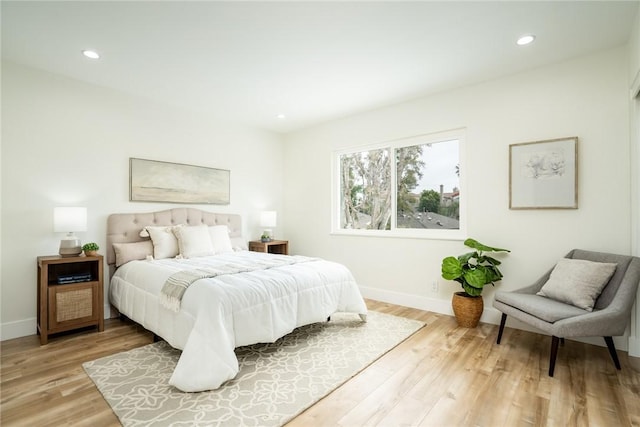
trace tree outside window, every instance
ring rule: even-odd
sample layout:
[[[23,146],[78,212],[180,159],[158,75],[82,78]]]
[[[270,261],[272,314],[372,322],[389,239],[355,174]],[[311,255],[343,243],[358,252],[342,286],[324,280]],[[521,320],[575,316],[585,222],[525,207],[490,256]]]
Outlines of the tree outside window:
[[[390,149],[386,148],[347,154],[340,156],[341,194],[341,228],[350,229],[371,229],[382,230],[390,228],[391,208]]]

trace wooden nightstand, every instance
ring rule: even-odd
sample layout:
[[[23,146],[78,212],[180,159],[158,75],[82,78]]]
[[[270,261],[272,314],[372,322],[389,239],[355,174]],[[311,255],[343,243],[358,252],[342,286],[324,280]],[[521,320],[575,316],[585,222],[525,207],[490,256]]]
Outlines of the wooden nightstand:
[[[288,255],[288,240],[272,240],[268,242],[256,241],[249,241],[249,250],[252,251],[269,253],[278,254]]]
[[[37,321],[37,330],[40,335],[41,345],[47,344],[49,335],[61,332],[91,326],[96,326],[99,332],[104,330],[103,308],[103,255],[99,255],[91,257],[80,256],[72,257],[50,256],[37,256],[37,302],[38,306]]]

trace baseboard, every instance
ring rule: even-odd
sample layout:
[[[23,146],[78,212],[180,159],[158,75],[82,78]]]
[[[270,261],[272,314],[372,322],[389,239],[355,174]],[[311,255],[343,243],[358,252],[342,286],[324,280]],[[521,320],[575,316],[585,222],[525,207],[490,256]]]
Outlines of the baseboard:
[[[360,289],[363,297],[374,300],[412,308],[444,314],[453,315],[451,304],[439,299],[429,298],[392,291],[360,286]]]
[[[7,322],[0,325],[0,341],[4,341],[7,340],[37,334],[37,320],[34,316],[34,318],[25,319],[19,321]]]
[[[429,298],[403,293],[360,286],[363,297],[382,302],[453,316],[453,312],[450,300],[445,300],[433,298]],[[632,353],[631,349],[632,341],[631,337],[622,336],[620,337],[613,337],[616,349],[622,351],[628,351],[630,356],[636,356],[640,355],[640,340],[636,339],[634,343],[636,353]],[[480,321],[484,323],[499,325],[502,313],[493,307],[485,300],[485,307],[482,315]],[[512,328],[542,334],[543,332],[529,325],[512,318],[508,318],[506,326]],[[567,338],[567,339],[599,346],[605,346],[604,340],[600,337],[588,337],[586,338]]]
[[[445,300],[425,297],[374,288],[364,287],[361,286],[360,289],[363,297],[379,301],[418,309],[453,316],[453,312],[450,300]],[[485,306],[483,314],[480,320],[485,323],[496,324],[500,324],[501,313],[494,308]]]
[[[106,305],[105,303],[103,314],[104,312],[104,318],[106,319],[115,318],[119,316],[119,313],[115,312],[115,308],[108,303]]]
[[[32,318],[0,324],[0,341],[4,341],[8,340],[37,334],[37,318]],[[108,304],[104,306],[104,318],[106,319],[110,318],[111,308]]]
[[[640,338],[634,337],[629,337],[629,349],[628,351],[630,356],[637,358],[640,358]]]
[[[453,316],[451,305],[450,301],[434,298],[430,298],[386,290],[360,286],[363,297],[383,302]],[[37,318],[28,319],[0,324],[0,341],[1,341],[37,334]],[[630,336],[628,340],[623,337],[614,337],[616,348],[623,351],[628,351],[629,356],[640,358],[640,339]],[[486,306],[481,319],[483,323],[500,324],[501,312],[490,306]],[[514,319],[508,319],[507,327],[541,333],[540,331]],[[574,340],[604,346],[602,340],[598,338],[583,338]],[[111,306],[107,303],[104,307],[105,320],[113,316]]]

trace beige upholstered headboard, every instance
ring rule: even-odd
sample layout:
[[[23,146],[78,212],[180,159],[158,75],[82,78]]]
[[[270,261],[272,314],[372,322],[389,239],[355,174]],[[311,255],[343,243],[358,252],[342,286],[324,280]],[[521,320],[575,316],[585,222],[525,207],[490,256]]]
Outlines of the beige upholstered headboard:
[[[148,238],[138,236],[143,227],[153,225],[158,226],[184,224],[193,226],[203,224],[210,226],[215,225],[228,225],[232,242],[242,239],[242,231],[241,216],[237,214],[223,214],[208,212],[193,208],[175,208],[163,211],[144,213],[132,213],[112,214],[108,217],[107,228],[107,262],[111,276],[115,268],[115,253],[113,249],[113,243],[128,243],[148,240]]]

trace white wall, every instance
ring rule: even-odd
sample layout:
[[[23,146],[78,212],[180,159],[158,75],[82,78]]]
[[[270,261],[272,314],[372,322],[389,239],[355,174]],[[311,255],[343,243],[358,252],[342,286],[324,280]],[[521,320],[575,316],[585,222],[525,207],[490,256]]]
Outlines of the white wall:
[[[286,139],[285,160],[285,231],[294,252],[323,257],[345,263],[351,269],[367,296],[415,307],[450,313],[451,294],[458,289],[457,284],[440,279],[440,261],[446,256],[459,254],[466,250],[460,241],[359,237],[330,235],[331,157],[333,150],[462,127],[466,127],[467,155],[463,167],[467,168],[467,182],[462,194],[468,198],[468,235],[486,244],[512,249],[512,253],[503,257],[505,278],[499,286],[505,291],[529,284],[572,248],[630,254],[630,196],[628,54],[626,46],[589,56],[350,117],[290,135]],[[572,136],[579,137],[579,210],[508,210],[508,162],[509,144]],[[497,311],[488,307],[483,320],[497,321]],[[491,306],[493,288],[485,291],[485,306]],[[432,281],[438,281],[440,291],[432,292]],[[625,339],[617,345],[626,349]]]
[[[143,99],[10,63],[2,63],[2,257],[1,308],[2,340],[35,333],[36,299],[36,256],[57,253],[60,236],[52,233],[53,207],[79,205],[88,207],[88,232],[78,234],[83,242],[95,241],[104,248],[107,215],[119,212],[147,212],[184,205],[128,202],[129,157],[135,157],[191,164],[231,170],[231,204],[227,206],[205,205],[194,206],[211,211],[243,214],[245,237],[254,238],[259,234],[258,212],[266,208],[282,211],[283,144],[280,135],[235,125],[216,122],[215,118],[179,110]],[[265,165],[269,167],[265,173],[258,173]]]

